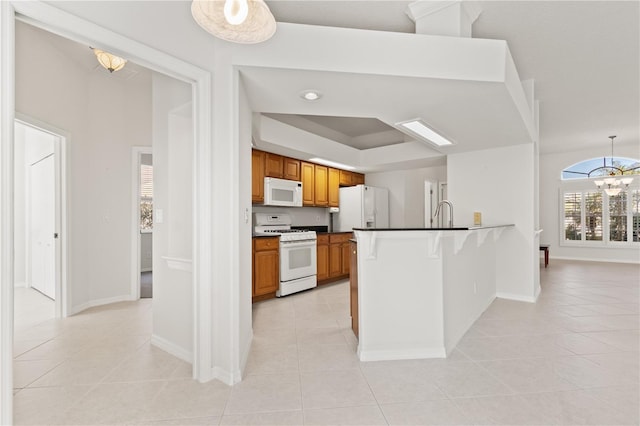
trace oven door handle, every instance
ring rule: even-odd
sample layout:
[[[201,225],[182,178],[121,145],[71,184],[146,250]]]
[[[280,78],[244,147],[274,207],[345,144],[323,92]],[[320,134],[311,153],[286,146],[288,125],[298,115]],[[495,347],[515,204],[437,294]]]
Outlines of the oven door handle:
[[[316,244],[316,240],[300,240],[296,241],[280,241],[280,245],[288,248],[306,246],[315,246]]]

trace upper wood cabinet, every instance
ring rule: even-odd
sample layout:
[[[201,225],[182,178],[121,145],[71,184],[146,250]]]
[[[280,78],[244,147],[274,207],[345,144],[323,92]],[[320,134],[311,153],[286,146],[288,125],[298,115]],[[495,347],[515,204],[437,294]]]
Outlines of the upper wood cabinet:
[[[319,165],[315,165],[315,205],[325,207],[329,205],[328,196],[328,167]]]
[[[340,170],[339,185],[342,186],[353,186],[365,183],[365,178],[364,174],[348,171]]]
[[[303,187],[303,206],[315,206],[315,169],[314,164],[300,161],[301,179]]]
[[[328,203],[329,207],[339,207],[339,182],[340,170],[332,168],[329,168],[328,175]]]
[[[283,178],[285,179],[299,181],[301,180],[300,161],[292,158],[284,157],[283,160]]]
[[[265,172],[264,168],[265,160],[265,152],[254,150],[252,152],[252,203],[264,203],[264,182]]]
[[[365,183],[365,178],[364,174],[357,173],[353,172],[351,172],[351,178],[352,176],[351,183],[352,186],[359,185],[364,185]]]
[[[343,170],[339,170],[339,185],[342,186],[351,186],[352,176],[351,178],[352,172]]]
[[[303,182],[303,206],[334,207],[339,207],[339,186],[351,186],[364,183],[364,174],[332,168],[255,149],[252,152],[252,200],[254,204],[264,203],[264,177],[272,177]]]
[[[265,153],[265,176],[270,177],[279,178],[283,178],[283,157],[279,155],[270,153]]]

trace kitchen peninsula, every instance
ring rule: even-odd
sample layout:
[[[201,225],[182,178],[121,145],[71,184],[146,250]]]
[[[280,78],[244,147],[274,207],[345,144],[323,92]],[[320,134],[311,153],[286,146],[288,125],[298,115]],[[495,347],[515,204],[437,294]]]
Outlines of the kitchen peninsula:
[[[357,273],[352,281],[352,311],[354,330],[359,336],[358,357],[363,361],[429,358],[446,357],[474,322],[496,297],[496,283],[499,265],[496,253],[501,235],[515,225],[499,225],[450,228],[376,229],[354,229],[356,244],[352,245],[352,259],[357,265]]]

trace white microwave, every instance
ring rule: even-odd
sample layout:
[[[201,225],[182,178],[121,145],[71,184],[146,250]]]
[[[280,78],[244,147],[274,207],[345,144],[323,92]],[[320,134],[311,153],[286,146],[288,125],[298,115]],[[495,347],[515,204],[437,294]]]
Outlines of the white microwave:
[[[302,182],[268,177],[264,177],[264,204],[272,206],[281,206],[302,207]]]

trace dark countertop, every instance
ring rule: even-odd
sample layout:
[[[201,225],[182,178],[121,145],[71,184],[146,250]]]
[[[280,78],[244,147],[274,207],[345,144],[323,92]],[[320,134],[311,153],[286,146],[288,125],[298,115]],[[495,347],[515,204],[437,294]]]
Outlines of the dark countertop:
[[[279,235],[274,235],[256,234],[252,234],[252,238],[279,238]]]
[[[513,224],[503,224],[499,225],[483,225],[462,227],[442,228],[354,228],[355,231],[417,231],[457,231],[476,230],[496,228],[503,227],[509,227],[516,226]]]
[[[352,233],[352,231],[342,231],[340,232],[336,231],[330,232],[326,231],[328,232],[317,232],[317,234],[322,235],[343,234],[348,233]]]

